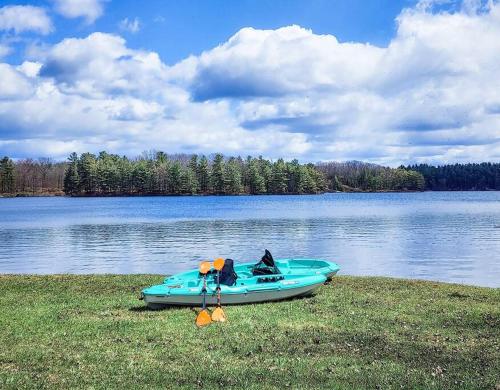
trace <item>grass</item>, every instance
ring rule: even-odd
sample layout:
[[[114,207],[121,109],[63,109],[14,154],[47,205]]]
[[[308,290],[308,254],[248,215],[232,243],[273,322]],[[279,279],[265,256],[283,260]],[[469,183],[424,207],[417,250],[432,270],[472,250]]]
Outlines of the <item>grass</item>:
[[[193,325],[195,314],[191,308],[149,311],[136,299],[141,287],[161,282],[162,277],[157,275],[20,276],[0,275],[0,388],[70,388],[213,388],[226,387],[251,389],[264,388],[383,388],[479,388],[500,389],[500,290],[439,283],[381,278],[335,277],[332,283],[321,288],[314,297],[266,304],[225,307],[229,322],[198,329]]]

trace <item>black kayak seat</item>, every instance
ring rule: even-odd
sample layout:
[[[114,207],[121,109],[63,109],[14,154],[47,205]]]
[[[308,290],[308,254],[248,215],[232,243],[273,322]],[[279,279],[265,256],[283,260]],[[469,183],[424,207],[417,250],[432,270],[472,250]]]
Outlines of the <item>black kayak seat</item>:
[[[238,277],[234,269],[234,261],[231,259],[226,259],[224,263],[224,265],[221,271],[220,272],[220,284],[231,286],[235,285]]]
[[[281,273],[275,263],[272,255],[269,250],[265,249],[265,254],[257,264],[253,267],[252,272],[254,276],[263,275],[273,275]]]

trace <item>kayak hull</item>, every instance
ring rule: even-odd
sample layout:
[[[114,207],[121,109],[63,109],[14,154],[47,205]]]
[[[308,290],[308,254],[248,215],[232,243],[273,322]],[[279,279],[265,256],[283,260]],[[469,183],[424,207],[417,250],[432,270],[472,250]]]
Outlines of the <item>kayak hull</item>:
[[[323,260],[309,259],[283,259],[275,261],[281,273],[269,275],[253,275],[252,271],[254,264],[248,263],[239,264],[233,268],[238,276],[235,286],[221,285],[221,300],[223,305],[230,305],[254,303],[282,300],[311,294],[319,287],[334,276],[338,272],[339,268],[337,264]],[[196,269],[165,278],[163,284],[152,286],[142,291],[142,297],[149,308],[156,309],[166,306],[197,306],[201,304],[203,280]],[[207,288],[206,301],[207,305],[217,305],[216,278],[212,273],[207,279]]]
[[[224,305],[234,305],[265,302],[282,300],[297,297],[310,295],[319,287],[324,284],[325,280],[320,278],[317,283],[284,290],[276,290],[278,289],[269,290],[251,291],[243,293],[236,293],[232,294],[228,293],[221,294],[221,300]],[[144,299],[149,308],[156,309],[166,306],[200,306],[202,298],[201,294],[191,295],[156,295],[146,294]],[[213,306],[217,305],[217,296],[215,292],[207,293],[206,302],[207,306]]]

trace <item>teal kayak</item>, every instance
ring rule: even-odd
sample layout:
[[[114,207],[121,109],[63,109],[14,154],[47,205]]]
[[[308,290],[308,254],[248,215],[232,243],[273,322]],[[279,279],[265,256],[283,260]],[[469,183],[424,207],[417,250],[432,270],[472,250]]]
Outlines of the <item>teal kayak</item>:
[[[233,278],[227,283],[221,282],[221,295],[223,304],[240,304],[273,301],[311,294],[317,288],[333,277],[339,270],[339,266],[335,263],[324,260],[314,259],[286,259],[274,260],[269,264],[260,263],[244,263],[233,266],[232,260],[226,260],[225,268],[229,263]],[[166,277],[162,284],[143,289],[141,297],[150,308],[155,309],[170,305],[191,306],[199,305],[201,301],[203,280],[197,269]],[[206,300],[208,305],[213,305],[217,303],[216,291],[217,281],[215,272],[210,272],[207,277],[207,295]]]

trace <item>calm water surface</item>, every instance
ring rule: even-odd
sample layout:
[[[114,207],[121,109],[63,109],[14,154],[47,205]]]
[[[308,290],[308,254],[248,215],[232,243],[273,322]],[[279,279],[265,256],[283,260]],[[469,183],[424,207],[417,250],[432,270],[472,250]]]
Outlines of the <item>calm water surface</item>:
[[[222,256],[241,261],[252,261],[260,258],[265,247],[270,249],[275,257],[313,257],[330,259],[340,263],[342,274],[363,275],[380,275],[438,280],[496,287],[500,287],[500,192],[435,192],[396,194],[329,194],[314,196],[161,197],[109,198],[26,198],[0,199],[0,273],[171,273],[194,267],[201,260]]]

